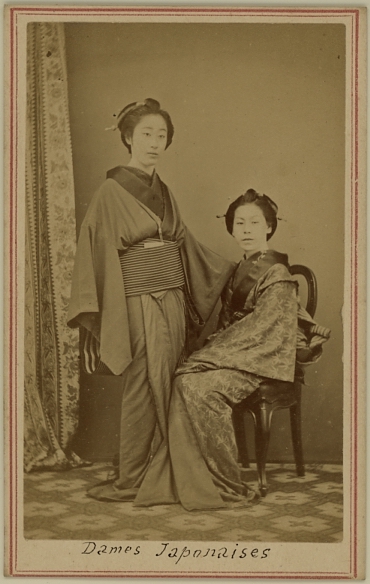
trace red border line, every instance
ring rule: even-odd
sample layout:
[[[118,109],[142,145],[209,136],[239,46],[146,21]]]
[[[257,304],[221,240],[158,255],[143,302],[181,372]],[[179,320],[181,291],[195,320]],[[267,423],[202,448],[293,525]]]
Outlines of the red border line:
[[[53,13],[46,12],[42,12],[37,16],[49,16]],[[302,18],[303,20],[307,16],[303,14],[295,15],[295,18]],[[137,11],[138,12],[130,14],[130,16],[142,16],[142,13]],[[317,14],[315,15],[311,15],[311,18],[322,18],[323,15]],[[179,16],[179,14],[175,13],[168,13],[164,16]],[[240,14],[236,14],[231,14],[226,15],[232,17],[240,17]],[[214,14],[213,17],[219,16],[220,18],[225,16],[225,14]],[[64,12],[65,16],[73,16],[75,13],[70,13]],[[342,15],[336,14],[332,14],[331,17],[339,17]],[[275,15],[276,17],[280,16],[284,17],[286,15]],[[121,16],[125,16],[125,14],[121,12]],[[251,16],[259,16],[259,14],[254,15],[248,15]],[[97,13],[94,15],[97,16],[101,14]],[[107,13],[106,16],[110,16]],[[203,16],[207,16],[204,13]],[[93,15],[88,15],[91,16]]]
[[[317,16],[317,15],[350,14],[355,15],[358,9],[318,9],[314,10],[315,14],[312,14],[313,10],[307,9],[296,9],[252,8],[204,8],[148,7],[128,7],[84,8],[74,7],[56,8],[36,7],[32,8],[22,7],[16,7],[9,10],[23,14],[36,14],[40,12],[53,13],[63,13],[67,12],[88,14],[95,13],[99,14],[103,13],[107,14],[119,12],[123,14],[128,14],[134,12],[144,13],[173,14],[212,14],[242,14],[246,15],[255,14],[286,14],[295,16],[299,14]]]
[[[350,405],[350,476],[353,477],[353,458],[352,454],[353,442],[353,400],[351,400]],[[351,157],[351,180],[350,184],[351,192],[351,200],[350,213],[352,219],[353,213],[353,199],[352,195],[353,191],[354,175],[354,168],[353,157]],[[350,531],[353,525],[351,518],[353,495],[353,484],[350,479],[349,490],[349,504],[349,513]],[[351,37],[351,65],[354,60],[354,38],[355,34],[354,25],[354,21],[352,18]],[[354,150],[353,144],[354,126],[354,122],[353,111],[351,106],[351,133],[350,137],[351,143],[351,154]],[[351,351],[350,358],[350,387],[353,388],[353,351]],[[353,545],[352,538],[350,538],[350,573],[353,573],[352,563],[353,565]],[[353,73],[351,72],[351,105],[355,99],[354,92]],[[351,260],[350,271],[351,283],[353,280],[353,263],[352,258],[353,250],[351,247]],[[352,323],[353,305],[353,298],[351,293],[350,303],[351,305],[351,321]],[[351,346],[352,348],[352,326],[350,330]],[[350,237],[352,240],[352,220],[351,223],[351,232]]]
[[[331,579],[334,575],[338,580],[351,579],[347,573],[333,572],[290,572],[287,576],[285,572],[276,572],[272,575],[268,572],[260,572],[256,573],[250,572],[241,574],[240,572],[228,572],[222,573],[218,572],[202,571],[193,572],[185,571],[174,572],[168,571],[162,571],[160,575],[156,572],[145,571],[139,572],[135,571],[117,572],[97,570],[89,573],[76,571],[68,571],[68,576],[78,575],[78,577],[97,577],[102,576],[106,578],[115,578],[118,576],[125,577],[129,576],[138,577],[149,577],[153,576],[158,578],[164,575],[167,577],[181,577],[185,576],[191,578],[196,578],[200,576],[204,577],[221,578],[241,578],[245,579],[256,578],[264,578],[281,579],[283,574],[284,579],[295,579],[303,576],[307,579],[315,579],[319,578],[326,579]],[[49,574],[53,576],[66,576],[66,572],[58,571],[41,571],[37,572],[31,571],[26,572],[17,572],[16,576],[39,576],[44,577]]]
[[[350,435],[350,526],[352,538],[350,540],[350,572],[357,576],[357,501],[358,493],[357,489],[358,471],[358,439],[357,435],[358,411],[358,379],[357,375],[358,355],[358,341],[357,337],[358,329],[358,286],[357,282],[358,274],[358,154],[358,56],[359,34],[359,14],[357,10],[352,21],[352,61],[354,65],[351,77],[351,99],[352,103],[351,114],[351,228],[351,293],[351,326],[350,330],[351,338],[351,370],[350,383],[353,400],[351,400]]]
[[[358,189],[359,169],[358,152],[359,148],[358,137],[358,123],[359,119],[358,102],[358,89],[359,65],[358,61],[359,39],[359,12],[355,12],[355,48],[354,55],[355,59],[354,74],[354,92],[355,96],[354,103],[354,246],[354,265],[353,296],[354,310],[352,315],[353,321],[353,351],[354,355],[353,362],[354,392],[353,390],[354,404],[354,428],[358,429],[358,254],[359,212]],[[353,479],[354,485],[354,500],[353,521],[354,525],[353,536],[354,576],[356,579],[358,570],[357,559],[357,531],[358,527],[357,520],[358,506],[357,508],[358,468],[358,436],[356,430],[354,433],[354,457],[353,455],[354,469]]]
[[[303,576],[309,579],[323,578],[328,579],[334,576],[339,579],[357,578],[358,568],[358,539],[357,535],[358,523],[358,398],[358,254],[359,219],[358,183],[359,175],[359,42],[359,9],[319,9],[314,11],[310,9],[281,9],[235,8],[231,9],[215,8],[163,8],[159,7],[127,8],[56,8],[46,9],[42,7],[29,8],[25,7],[19,8],[10,8],[10,92],[9,199],[9,347],[9,388],[9,466],[10,474],[9,487],[9,574],[16,576],[44,576],[49,574],[55,576],[66,576],[66,571],[42,571],[15,572],[17,563],[17,505],[13,498],[13,488],[18,497],[17,448],[17,331],[15,326],[17,318],[17,270],[18,252],[16,235],[17,227],[17,186],[18,152],[17,148],[18,124],[17,96],[18,92],[18,16],[23,15],[84,14],[88,15],[115,14],[128,15],[137,14],[141,16],[145,14],[181,15],[212,15],[216,16],[265,15],[304,17],[308,15],[312,17],[352,15],[352,56],[353,72],[351,76],[352,119],[351,124],[351,200],[352,230],[351,279],[353,283],[351,301],[352,328],[351,389],[353,396],[351,423],[351,460],[350,505],[353,504],[353,515],[350,519],[350,547],[350,573],[338,572],[267,572],[247,573],[181,572],[144,572],[132,571],[121,572],[93,571],[86,573],[79,571],[68,571],[69,576],[78,575],[82,577],[100,576],[113,577],[129,575],[159,577],[162,573],[176,578],[185,575],[189,577],[208,576],[215,578],[235,577],[240,578],[279,578],[292,579]]]
[[[18,500],[18,453],[18,426],[15,422],[14,432],[15,456],[16,490],[16,503]],[[19,48],[18,41],[18,26],[15,31],[15,63],[16,71],[20,70],[19,69],[18,52]],[[16,319],[18,312],[17,308],[18,294],[18,283],[17,272],[15,278],[14,308]],[[15,233],[16,235],[18,226],[18,197],[15,197],[14,204],[14,211],[15,215],[14,219]],[[14,264],[16,272],[17,271],[18,263],[18,240],[16,236],[14,238],[14,249],[15,259]],[[16,504],[14,509],[15,523],[15,541],[18,541],[18,505]],[[18,330],[16,325],[14,332],[14,339],[15,353],[17,356],[18,346]],[[16,365],[18,361],[16,357],[14,371],[14,380],[15,388],[18,388],[18,371]],[[15,415],[17,415],[18,409],[18,392],[17,389],[14,393],[14,407]],[[18,193],[18,173],[15,171],[14,180],[14,192]],[[15,135],[18,136],[18,125],[19,119],[17,114],[15,117]],[[15,150],[15,169],[18,170],[18,147]],[[18,96],[18,76],[15,77],[15,96]],[[17,565],[17,548],[15,545],[15,565]]]
[[[14,14],[11,12],[9,41],[10,39],[10,147],[9,176],[10,180],[9,187],[9,257],[9,364],[8,368],[9,376],[9,387],[7,388],[9,397],[9,461],[10,483],[9,522],[9,572],[13,573],[13,541],[14,537],[13,530],[13,515],[12,480],[14,472],[14,462],[16,464],[16,460],[14,457],[14,448],[11,422],[14,418],[14,395],[17,387],[14,385],[12,368],[15,362],[13,351],[14,316],[12,298],[12,293],[14,286],[14,273],[15,275],[14,262],[13,237],[14,231],[14,180],[15,170],[13,162],[14,160],[14,151],[16,144],[14,138],[14,78],[13,74],[14,70],[14,55],[13,51],[14,43]]]

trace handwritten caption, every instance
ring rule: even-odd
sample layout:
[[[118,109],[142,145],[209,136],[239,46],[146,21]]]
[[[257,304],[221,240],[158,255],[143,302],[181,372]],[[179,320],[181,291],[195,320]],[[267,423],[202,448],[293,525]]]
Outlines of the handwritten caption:
[[[168,542],[158,544],[158,550],[154,553],[154,557],[166,557],[173,558],[176,565],[182,560],[186,558],[225,558],[236,559],[253,558],[266,559],[272,549],[268,548],[263,549],[248,547],[241,547],[242,544],[236,543],[231,546],[216,547],[212,548],[207,546],[194,548],[189,546],[177,547]],[[134,546],[126,545],[128,546],[113,546],[109,544],[98,544],[93,541],[87,541],[83,543],[84,548],[81,553],[85,555],[95,554],[100,555],[130,554],[136,556],[146,552],[140,545]]]

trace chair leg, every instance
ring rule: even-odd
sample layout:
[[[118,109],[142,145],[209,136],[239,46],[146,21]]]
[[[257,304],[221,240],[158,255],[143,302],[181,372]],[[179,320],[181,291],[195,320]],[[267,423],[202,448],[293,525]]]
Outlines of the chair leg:
[[[260,492],[262,497],[266,496],[268,489],[266,474],[266,463],[269,444],[270,432],[270,417],[266,402],[261,401],[256,412],[255,444],[256,450],[256,458]]]
[[[244,423],[244,417],[243,412],[237,409],[234,409],[232,414],[235,436],[238,451],[239,459],[241,463],[243,468],[250,468],[249,458],[245,428]]]
[[[303,456],[302,436],[301,427],[301,386],[297,387],[297,403],[290,407],[290,414],[291,428],[292,440],[297,476],[305,476],[305,470]]]

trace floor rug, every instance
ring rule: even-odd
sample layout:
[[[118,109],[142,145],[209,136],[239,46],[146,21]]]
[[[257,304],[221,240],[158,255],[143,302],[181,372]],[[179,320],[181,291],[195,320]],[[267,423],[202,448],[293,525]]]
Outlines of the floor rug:
[[[293,464],[267,464],[269,492],[258,504],[248,508],[187,512],[179,505],[163,505],[146,508],[133,507],[132,503],[114,502],[102,502],[89,498],[86,494],[86,489],[98,482],[106,479],[109,465],[105,463],[97,463],[90,467],[56,472],[35,472],[25,475],[24,524],[24,535],[26,539],[90,540],[214,541],[338,542],[342,540],[343,508],[343,494],[342,465],[306,465],[306,477],[297,477]],[[253,467],[244,471],[246,481],[257,490],[256,471]]]

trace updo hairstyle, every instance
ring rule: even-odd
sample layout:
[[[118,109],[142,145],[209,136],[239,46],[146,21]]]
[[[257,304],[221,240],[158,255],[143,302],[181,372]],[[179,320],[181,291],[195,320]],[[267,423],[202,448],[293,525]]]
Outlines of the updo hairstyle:
[[[248,189],[245,194],[241,195],[234,201],[229,206],[225,216],[225,221],[228,232],[232,235],[236,209],[247,204],[252,203],[259,207],[263,213],[267,224],[271,229],[271,233],[267,233],[267,240],[269,240],[277,229],[277,218],[278,206],[265,194],[261,195],[253,189]]]
[[[134,102],[129,104],[121,110],[117,117],[117,126],[121,134],[121,139],[131,155],[131,147],[126,138],[132,138],[133,132],[135,128],[142,118],[148,115],[158,115],[162,116],[166,123],[167,127],[167,135],[166,150],[172,142],[174,132],[174,128],[169,113],[160,108],[160,103],[154,99],[148,98],[143,102]]]

